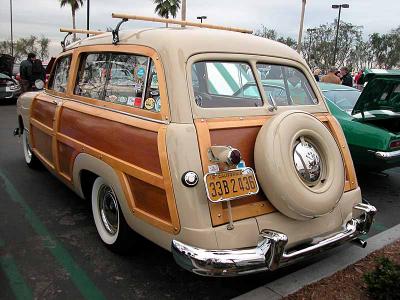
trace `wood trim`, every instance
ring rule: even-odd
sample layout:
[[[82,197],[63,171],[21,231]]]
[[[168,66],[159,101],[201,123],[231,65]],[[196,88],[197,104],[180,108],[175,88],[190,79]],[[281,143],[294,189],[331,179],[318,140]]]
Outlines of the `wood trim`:
[[[357,188],[358,184],[354,166],[350,151],[348,147],[347,143],[340,125],[336,119],[327,113],[326,117],[328,121],[327,123],[329,126],[336,139],[343,157],[345,165],[346,174],[348,177],[349,184],[345,186],[345,191],[353,190]]]
[[[53,170],[55,171],[55,166],[41,154],[38,152],[37,148],[33,148],[31,149],[35,155],[36,156],[45,164]]]
[[[149,171],[134,165],[126,162],[106,153],[96,149],[90,146],[69,137],[61,133],[57,133],[57,141],[61,142],[67,145],[76,149],[80,149],[80,153],[86,153],[102,160],[109,165],[115,169],[121,171],[157,187],[164,189],[164,185],[163,176]]]
[[[195,120],[195,124],[197,132],[201,158],[204,174],[208,172],[208,167],[210,163],[208,157],[208,150],[211,145],[210,128],[217,129],[221,128],[252,127],[257,125],[261,126],[269,117],[258,117],[256,118],[251,118],[251,125],[244,124],[239,118],[235,119],[231,119],[227,121],[228,125],[227,127],[222,120],[216,119],[207,120],[201,119]],[[232,206],[232,215],[234,221],[252,217],[268,213],[275,211],[275,208],[267,201],[261,201],[239,206]],[[216,226],[224,224],[229,221],[228,210],[224,208],[222,203],[212,203],[208,201],[210,211],[210,215],[213,225]]]
[[[209,119],[206,121],[209,130],[217,129],[221,129],[232,128],[262,126],[265,122],[271,118],[273,117],[271,116],[261,116],[259,117],[247,117],[227,118],[223,118]]]
[[[157,52],[152,48],[146,46],[134,45],[95,45],[91,46],[84,46],[74,49],[74,55],[69,74],[69,82],[66,97],[80,101],[100,106],[107,107],[117,110],[120,110],[129,113],[136,114],[141,116],[158,120],[170,120],[170,113],[167,89],[166,84],[164,68]],[[81,55],[81,54],[89,52],[114,52],[143,55],[149,57],[154,61],[158,79],[161,102],[161,109],[160,113],[152,112],[132,107],[124,106],[90,98],[74,95],[73,91],[77,76]]]
[[[126,199],[129,207],[131,211],[135,216],[152,225],[164,231],[177,234],[178,232],[175,231],[174,226],[170,223],[166,221],[148,213],[136,207],[135,203],[135,199],[130,187],[128,180],[126,176],[123,172],[116,170],[116,172],[123,190]]]
[[[158,148],[160,163],[161,165],[164,184],[168,205],[170,215],[173,227],[173,232],[177,235],[180,231],[180,225],[179,216],[177,210],[176,204],[170,171],[169,163],[168,159],[166,143],[166,136],[167,128],[168,127],[164,126],[159,129],[158,136]]]
[[[137,118],[134,117],[121,114],[111,111],[99,109],[93,109],[93,107],[89,106],[84,103],[80,103],[72,101],[67,101],[63,103],[63,108],[67,108],[80,113],[84,113],[93,116],[120,123],[125,125],[129,125],[135,127],[147,130],[154,132],[158,132],[159,128],[164,125],[162,124]]]
[[[35,119],[30,119],[30,124],[46,134],[53,137],[54,135],[54,133],[53,128],[49,127],[46,125]]]
[[[61,172],[60,170],[59,153],[58,144],[57,140],[56,135],[53,135],[52,143],[52,147],[53,157],[55,165],[56,171],[61,174],[59,175],[65,175],[63,176],[71,182],[72,178],[70,178]],[[59,132],[60,122],[60,118],[62,110],[62,109],[61,105],[57,105],[54,117],[53,127],[53,131],[55,132]]]
[[[197,132],[201,158],[204,173],[208,173],[208,166],[210,163],[208,157],[208,149],[211,145],[211,141],[210,130],[230,128],[236,128],[260,126],[274,116],[260,116],[258,117],[240,117],[226,118],[204,119],[196,119],[195,124]],[[313,115],[326,124],[327,124],[338,144],[344,160],[346,174],[347,176],[344,188],[344,192],[354,189],[358,186],[353,165],[348,147],[339,125],[334,117],[326,113],[318,113]],[[232,206],[232,215],[234,221],[252,217],[268,213],[275,211],[275,209],[267,200],[236,206]],[[224,224],[229,222],[228,214],[222,203],[213,203],[209,202],[210,214],[213,226]]]

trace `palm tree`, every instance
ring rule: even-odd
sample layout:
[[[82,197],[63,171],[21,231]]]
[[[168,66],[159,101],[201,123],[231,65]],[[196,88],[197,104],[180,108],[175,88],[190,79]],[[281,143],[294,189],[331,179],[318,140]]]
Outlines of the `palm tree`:
[[[153,3],[156,4],[155,11],[160,17],[169,19],[170,15],[174,18],[176,17],[177,13],[180,8],[181,0],[153,0]],[[166,23],[166,27],[168,27],[168,23]]]
[[[76,29],[76,25],[75,14],[78,9],[82,6],[83,6],[83,0],[59,0],[60,2],[60,7],[63,7],[69,5],[71,6],[72,17],[73,25],[73,29]],[[74,42],[76,39],[76,35],[74,32],[73,37]]]

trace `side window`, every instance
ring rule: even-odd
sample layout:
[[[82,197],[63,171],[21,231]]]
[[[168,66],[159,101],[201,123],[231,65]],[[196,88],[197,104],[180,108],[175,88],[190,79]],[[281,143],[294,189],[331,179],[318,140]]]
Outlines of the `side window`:
[[[157,74],[152,60],[148,57],[137,55],[117,53],[89,53],[82,56],[76,84],[74,90],[74,94],[81,96],[105,101],[117,104],[139,108],[156,112],[161,110],[159,95]]]
[[[318,101],[305,75],[299,70],[292,67],[279,65],[261,64],[257,64],[257,69],[262,80],[263,88],[270,102],[275,102],[278,106],[297,105],[310,105],[317,104]]]
[[[55,66],[53,74],[48,85],[49,89],[53,90],[57,92],[65,93],[67,88],[69,70],[71,61],[71,55],[67,55],[69,56],[62,57],[56,62],[56,66]]]

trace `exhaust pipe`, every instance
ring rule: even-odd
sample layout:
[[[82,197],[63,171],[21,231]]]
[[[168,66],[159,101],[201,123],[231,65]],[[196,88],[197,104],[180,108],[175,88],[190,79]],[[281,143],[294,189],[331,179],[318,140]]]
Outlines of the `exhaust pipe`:
[[[16,136],[20,136],[21,135],[20,128],[15,128],[13,131],[13,135]]]
[[[359,238],[357,238],[353,240],[353,244],[354,243],[358,246],[364,248],[367,246],[367,241],[365,241]]]

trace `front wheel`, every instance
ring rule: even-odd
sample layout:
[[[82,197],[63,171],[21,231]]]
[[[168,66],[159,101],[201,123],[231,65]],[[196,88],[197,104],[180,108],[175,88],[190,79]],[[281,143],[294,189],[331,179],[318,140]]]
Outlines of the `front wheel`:
[[[24,128],[23,130],[22,139],[24,155],[25,161],[28,167],[31,168],[35,169],[39,167],[40,163],[39,159],[38,159],[32,151],[32,150],[29,143],[29,136],[28,131]]]
[[[118,200],[113,189],[102,177],[98,177],[94,182],[92,189],[92,211],[97,231],[103,243],[111,250],[118,253],[125,254],[131,250],[131,246],[132,232],[127,224],[120,208]]]

